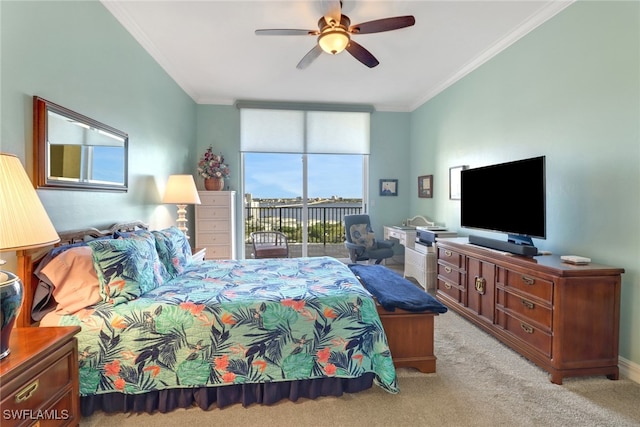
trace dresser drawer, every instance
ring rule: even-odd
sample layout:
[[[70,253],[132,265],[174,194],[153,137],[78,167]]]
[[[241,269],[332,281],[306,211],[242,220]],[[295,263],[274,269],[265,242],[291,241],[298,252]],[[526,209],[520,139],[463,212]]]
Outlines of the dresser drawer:
[[[498,269],[498,283],[503,285],[506,287],[512,287],[528,294],[539,298],[552,304],[553,286],[553,282],[533,276],[502,268]]]
[[[203,207],[196,210],[196,216],[200,225],[203,221],[212,220],[223,220],[228,222],[230,217],[230,207]]]
[[[230,245],[230,237],[229,233],[221,232],[205,232],[198,232],[196,239],[198,247],[204,247],[208,248],[212,245]]]
[[[547,357],[551,357],[552,353],[552,338],[550,333],[542,328],[536,326],[529,322],[521,320],[499,308],[496,311],[499,326],[501,326],[512,335],[542,353]]]
[[[202,205],[207,206],[212,206],[216,208],[225,207],[230,207],[230,198],[228,194],[224,193],[220,193],[212,191],[208,191],[206,192],[199,192],[199,196],[201,200]]]
[[[463,284],[462,275],[463,275],[461,271],[448,265],[444,265],[438,262],[437,270],[439,278],[441,278],[445,281],[452,284],[457,285]]]
[[[516,295],[502,289],[498,289],[497,294],[497,304],[503,307],[507,311],[518,313],[525,321],[530,321],[536,324],[551,330],[552,324],[552,311],[551,307],[547,306],[528,298]]]
[[[437,286],[438,286],[438,292],[443,295],[459,304],[466,305],[466,290],[464,287],[450,283],[439,278]]]
[[[228,219],[208,220],[199,220],[197,230],[199,232],[223,232],[228,234],[230,230],[231,224]]]
[[[206,254],[205,259],[231,259],[230,246],[226,245],[214,245],[212,246],[207,246]]]
[[[457,252],[448,249],[442,248],[438,248],[438,259],[443,261],[453,266],[460,268],[464,266],[464,256]]]

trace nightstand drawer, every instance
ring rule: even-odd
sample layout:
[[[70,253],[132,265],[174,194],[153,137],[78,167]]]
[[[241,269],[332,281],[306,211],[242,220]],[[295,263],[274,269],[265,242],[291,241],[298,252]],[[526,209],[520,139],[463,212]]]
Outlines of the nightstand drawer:
[[[3,410],[17,411],[27,409],[32,409],[40,407],[44,402],[59,392],[62,388],[71,383],[72,351],[72,346],[62,349],[45,359],[38,367],[41,371],[34,377],[27,379],[20,378],[10,384],[3,384],[3,392],[8,393],[3,398],[1,405]]]

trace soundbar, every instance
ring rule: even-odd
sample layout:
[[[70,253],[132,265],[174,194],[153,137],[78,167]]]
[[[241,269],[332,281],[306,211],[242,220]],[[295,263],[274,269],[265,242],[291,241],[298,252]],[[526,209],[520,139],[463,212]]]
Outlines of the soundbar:
[[[504,241],[478,236],[471,235],[468,237],[469,243],[505,252],[513,253],[513,254],[531,257],[538,255],[538,251],[535,246],[525,245]]]

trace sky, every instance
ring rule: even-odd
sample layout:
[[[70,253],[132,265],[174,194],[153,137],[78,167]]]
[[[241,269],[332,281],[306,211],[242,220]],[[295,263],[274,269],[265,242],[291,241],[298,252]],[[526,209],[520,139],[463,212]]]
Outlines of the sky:
[[[289,198],[302,196],[302,154],[294,154],[246,153],[245,158],[245,193],[251,193],[254,198]],[[362,198],[362,155],[338,155],[317,154],[308,156],[308,194],[309,198],[338,196],[344,198]]]

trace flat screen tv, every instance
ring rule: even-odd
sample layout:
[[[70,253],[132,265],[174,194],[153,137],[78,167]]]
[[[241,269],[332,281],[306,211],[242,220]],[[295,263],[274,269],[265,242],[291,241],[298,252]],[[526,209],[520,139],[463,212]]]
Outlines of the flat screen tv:
[[[461,173],[461,227],[500,232],[508,234],[507,242],[470,235],[470,243],[527,256],[537,255],[537,251],[531,237],[546,239],[546,211],[545,156],[525,159],[464,170]]]

